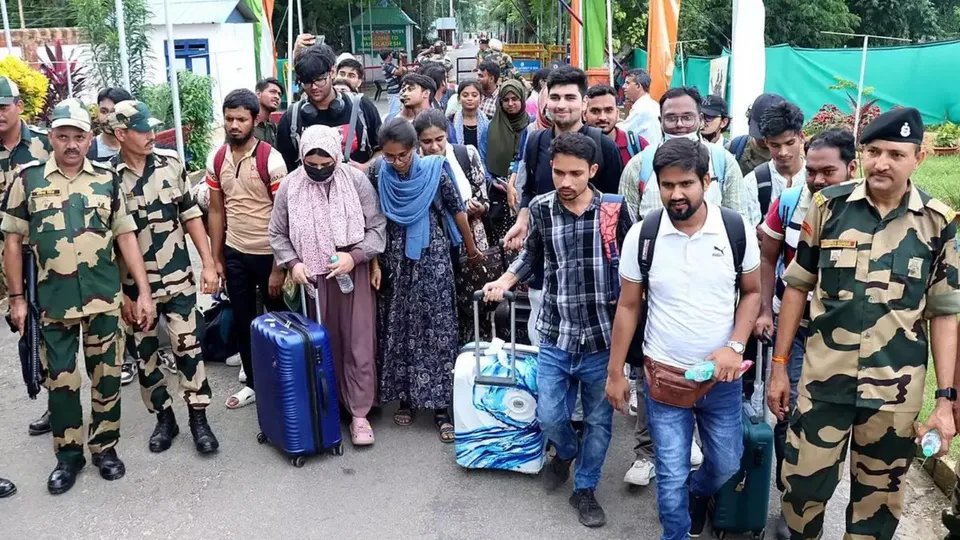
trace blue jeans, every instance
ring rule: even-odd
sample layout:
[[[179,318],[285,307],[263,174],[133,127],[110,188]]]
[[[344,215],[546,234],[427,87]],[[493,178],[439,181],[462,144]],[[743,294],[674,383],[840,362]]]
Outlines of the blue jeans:
[[[399,93],[397,94],[388,94],[388,110],[387,114],[384,118],[391,118],[400,112],[402,108],[402,106]]]
[[[787,368],[787,372],[790,384],[790,410],[796,407],[798,396],[798,385],[801,375],[806,341],[809,334],[808,327],[799,327],[791,347]],[[774,440],[776,459],[776,482],[779,491],[784,492],[784,487],[781,477],[781,473],[784,456],[784,451],[789,421],[785,420],[776,422],[774,430]]]
[[[689,509],[689,496],[706,497],[713,496],[725,482],[739,470],[743,446],[742,415],[742,382],[738,380],[730,383],[718,383],[690,409],[677,408],[654,401],[650,398],[648,382],[644,382],[647,407],[647,419],[656,454],[657,494],[658,514],[663,529],[662,540],[687,540],[691,524]],[[694,422],[698,427],[705,461],[698,470],[691,473],[690,459]]]
[[[611,440],[613,409],[605,397],[605,389],[609,356],[609,350],[588,354],[571,354],[543,342],[540,347],[537,381],[538,391],[537,417],[546,438],[554,443],[558,458],[566,460],[576,458],[574,490],[595,489],[600,480],[603,463]],[[570,422],[578,387],[580,391],[583,406],[585,430],[582,440],[582,448],[578,448],[580,441]]]

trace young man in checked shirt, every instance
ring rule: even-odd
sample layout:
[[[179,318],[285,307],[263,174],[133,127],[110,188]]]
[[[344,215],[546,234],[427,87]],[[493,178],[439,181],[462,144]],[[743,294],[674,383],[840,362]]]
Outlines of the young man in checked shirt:
[[[545,483],[548,490],[560,487],[569,478],[571,462],[576,458],[574,490],[569,502],[578,509],[580,523],[591,528],[605,524],[605,515],[594,495],[611,438],[613,410],[604,393],[616,299],[613,279],[617,279],[604,253],[600,231],[601,193],[588,183],[598,170],[595,156],[600,150],[590,137],[577,133],[566,133],[555,137],[550,148],[552,174],[555,190],[533,199],[529,206],[529,231],[520,254],[504,275],[483,287],[487,301],[500,301],[504,292],[532,274],[535,267],[543,260],[544,272],[543,303],[536,326],[540,339],[537,416],[546,437],[555,444],[557,453],[546,466]],[[581,392],[585,429],[581,445],[570,421],[578,387]],[[631,225],[629,211],[621,204],[616,229],[616,242],[619,249]]]

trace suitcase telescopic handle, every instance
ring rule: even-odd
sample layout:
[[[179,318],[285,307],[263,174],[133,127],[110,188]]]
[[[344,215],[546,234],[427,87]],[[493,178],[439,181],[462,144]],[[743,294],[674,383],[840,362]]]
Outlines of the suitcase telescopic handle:
[[[762,406],[763,410],[758,412],[765,422],[768,414],[767,399],[768,387],[772,370],[773,339],[765,330],[762,335],[757,341],[757,358],[755,366],[754,392],[761,391],[762,395]],[[766,348],[766,356],[764,353]],[[762,391],[760,387],[762,383]]]
[[[302,284],[300,286],[302,313],[309,320],[309,314],[306,301],[307,295],[306,286]],[[315,291],[314,300],[316,315],[316,321],[318,324],[322,324],[321,319],[319,297],[319,287],[313,282]]]
[[[504,299],[508,302],[510,313],[511,358],[509,376],[504,377],[496,376],[484,376],[481,369],[479,302],[484,296],[483,291],[479,290],[473,293],[474,312],[475,358],[477,374],[474,383],[490,386],[513,387],[517,386],[516,358],[516,342],[515,293],[506,290],[503,294]]]

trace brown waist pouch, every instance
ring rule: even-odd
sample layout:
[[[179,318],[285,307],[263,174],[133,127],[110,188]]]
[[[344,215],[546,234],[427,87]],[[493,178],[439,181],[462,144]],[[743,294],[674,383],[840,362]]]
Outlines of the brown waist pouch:
[[[696,402],[712,389],[716,381],[712,380],[700,383],[685,378],[685,370],[678,368],[644,357],[644,374],[649,387],[649,395],[652,400],[667,405],[680,408],[692,408]]]

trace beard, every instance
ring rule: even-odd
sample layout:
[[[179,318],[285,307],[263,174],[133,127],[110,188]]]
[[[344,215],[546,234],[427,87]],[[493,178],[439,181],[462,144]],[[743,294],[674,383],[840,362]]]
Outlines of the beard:
[[[671,201],[666,206],[666,210],[669,218],[674,221],[685,221],[690,219],[699,209],[703,203],[702,199],[696,204],[691,203],[688,199],[684,199],[679,201]],[[673,202],[681,202],[686,204],[686,210],[678,210],[673,207]]]
[[[235,136],[227,132],[225,135],[225,140],[229,145],[236,146],[240,146],[246,144],[250,140],[253,135],[253,131],[251,130],[242,135]]]

